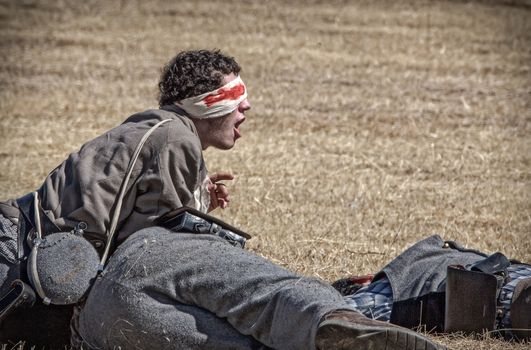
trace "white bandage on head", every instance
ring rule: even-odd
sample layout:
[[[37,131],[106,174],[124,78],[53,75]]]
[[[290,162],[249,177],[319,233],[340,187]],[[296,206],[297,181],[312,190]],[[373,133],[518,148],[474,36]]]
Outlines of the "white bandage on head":
[[[242,101],[247,98],[247,91],[245,85],[238,75],[236,78],[225,85],[213,91],[179,101],[175,103],[192,117],[201,119],[221,117],[234,111]]]

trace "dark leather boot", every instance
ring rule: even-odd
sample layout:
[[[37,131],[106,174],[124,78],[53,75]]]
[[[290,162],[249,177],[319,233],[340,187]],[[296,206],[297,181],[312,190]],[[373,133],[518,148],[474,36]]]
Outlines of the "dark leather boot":
[[[512,332],[521,340],[527,340],[531,339],[531,278],[525,278],[516,285],[511,304],[510,312],[512,327]]]
[[[315,341],[317,350],[355,350],[359,349],[390,350],[441,350],[446,348],[433,342],[420,334],[408,329],[384,322],[372,320],[352,310],[337,310],[331,312],[324,316],[318,327]]]

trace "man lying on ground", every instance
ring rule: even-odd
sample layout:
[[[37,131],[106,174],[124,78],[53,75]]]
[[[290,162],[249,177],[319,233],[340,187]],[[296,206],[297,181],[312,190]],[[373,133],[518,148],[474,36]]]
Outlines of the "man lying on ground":
[[[410,328],[423,326],[428,330],[442,332],[459,331],[472,332],[493,331],[504,335],[506,339],[529,339],[531,335],[531,265],[509,260],[501,253],[496,253],[489,256],[476,250],[465,248],[454,242],[442,240],[437,234],[415,244],[392,261],[374,276],[349,277],[337,281],[333,284],[345,297],[347,303],[366,316],[376,320],[384,321]]]

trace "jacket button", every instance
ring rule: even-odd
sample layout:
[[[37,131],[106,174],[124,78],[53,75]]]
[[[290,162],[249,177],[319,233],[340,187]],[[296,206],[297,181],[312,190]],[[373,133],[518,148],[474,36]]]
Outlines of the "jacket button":
[[[451,247],[448,245],[450,244],[446,242],[443,244],[443,248],[447,249],[447,248]]]
[[[92,245],[97,249],[101,248],[104,245],[102,241],[100,240],[95,240],[91,241]]]

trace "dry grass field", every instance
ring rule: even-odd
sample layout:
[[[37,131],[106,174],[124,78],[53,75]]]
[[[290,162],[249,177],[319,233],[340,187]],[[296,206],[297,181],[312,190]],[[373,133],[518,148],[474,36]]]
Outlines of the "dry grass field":
[[[433,233],[488,252],[502,251],[511,257],[531,262],[531,1],[159,1],[56,1],[0,0],[0,200],[22,195],[36,188],[51,169],[86,141],[117,124],[132,113],[156,106],[156,85],[161,68],[177,51],[194,48],[218,48],[238,58],[253,107],[243,128],[244,136],[232,151],[207,150],[205,155],[210,171],[227,170],[234,172],[231,207],[216,214],[254,235],[248,247],[275,262],[300,273],[332,281],[345,275],[375,272],[412,243]],[[529,349],[529,344],[510,344],[485,336],[478,339],[455,335],[434,338],[454,349]]]

